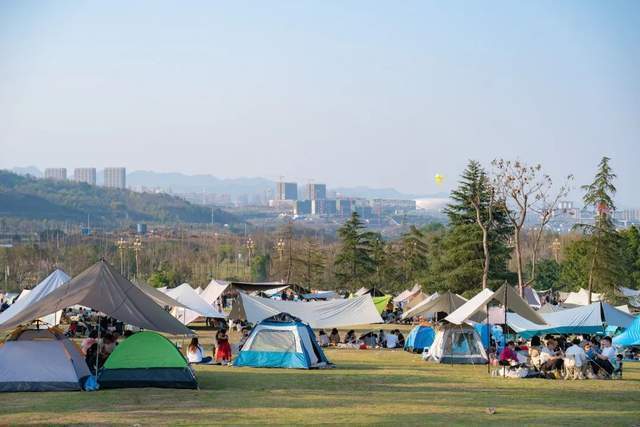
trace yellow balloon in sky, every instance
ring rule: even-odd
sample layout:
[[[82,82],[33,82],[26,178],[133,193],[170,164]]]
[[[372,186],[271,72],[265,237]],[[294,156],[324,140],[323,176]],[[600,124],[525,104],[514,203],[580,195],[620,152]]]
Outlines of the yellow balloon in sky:
[[[435,181],[437,185],[441,185],[443,183],[444,177],[440,174],[436,174],[435,177]]]

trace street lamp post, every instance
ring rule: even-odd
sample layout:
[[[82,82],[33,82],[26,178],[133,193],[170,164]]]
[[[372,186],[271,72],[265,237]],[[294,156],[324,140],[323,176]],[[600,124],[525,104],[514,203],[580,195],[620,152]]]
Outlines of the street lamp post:
[[[142,242],[140,238],[141,237],[136,237],[135,241],[133,243],[133,247],[135,255],[136,268],[136,272],[135,276],[137,280],[139,277],[139,254],[143,246]]]
[[[124,274],[124,251],[127,245],[127,241],[123,238],[122,237],[116,242],[119,250],[120,255],[121,273],[123,276]]]
[[[255,248],[255,242],[251,239],[253,238],[249,237],[246,242],[246,247],[248,250],[248,261],[250,264],[253,253],[253,252]]]
[[[556,237],[552,243],[552,249],[554,253],[555,261],[558,262],[559,262],[559,254],[561,246],[561,243],[559,239],[557,238]]]

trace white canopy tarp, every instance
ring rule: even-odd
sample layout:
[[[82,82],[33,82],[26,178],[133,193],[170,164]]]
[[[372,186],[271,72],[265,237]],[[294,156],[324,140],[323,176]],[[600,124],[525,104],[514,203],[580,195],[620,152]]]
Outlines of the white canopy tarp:
[[[196,289],[195,287],[195,292],[199,295],[203,292],[203,288],[199,286]]]
[[[225,281],[213,279],[207,286],[200,295],[202,299],[206,301],[208,304],[213,305],[228,287],[230,283]]]
[[[67,275],[64,271],[57,269],[31,290],[23,290],[17,301],[6,310],[0,314],[0,326],[14,317],[20,314],[24,310],[31,305],[41,300],[64,284],[70,281],[71,277]],[[63,310],[60,309],[44,315],[39,316],[39,320],[49,325],[55,326],[59,324]],[[34,318],[28,320],[34,320]]]
[[[478,313],[486,313],[486,307],[490,302],[495,301],[503,305],[506,309],[519,314],[524,318],[535,324],[545,324],[544,320],[537,312],[532,309],[526,301],[522,299],[518,293],[510,286],[506,284],[501,286],[498,290],[494,292],[489,289],[485,289],[469,300],[455,311],[444,319],[448,322],[459,325],[469,320]]]
[[[419,284],[417,284],[411,289],[409,289],[402,292],[397,296],[393,298],[393,303],[398,304],[405,302],[407,300],[422,290]]]
[[[383,323],[370,295],[347,299],[341,299],[326,301],[303,302],[293,301],[274,301],[270,299],[239,293],[239,300],[235,302],[234,306],[240,302],[241,307],[234,307],[231,318],[238,320],[242,318],[254,324],[279,313],[289,313],[307,323],[313,328],[324,328],[341,327],[360,324]]]
[[[226,315],[217,311],[208,303],[188,284],[185,283],[177,287],[168,290],[167,294],[187,308],[173,307],[171,314],[175,317],[182,323],[186,325],[194,321],[200,317],[222,318],[226,318]]]
[[[89,307],[121,321],[138,327],[172,334],[187,335],[192,335],[192,331],[187,328],[162,308],[139,287],[126,279],[105,261],[101,260],[71,280],[49,293],[41,299],[30,304],[18,313],[0,325],[0,329],[14,328],[23,323],[29,322],[67,307],[78,305]]]
[[[570,292],[566,299],[562,302],[566,305],[580,306],[584,306],[589,304],[589,291],[585,289],[581,288],[578,292]],[[603,300],[603,294],[593,293],[591,295],[591,301],[594,302]]]
[[[628,297],[636,297],[640,296],[640,290],[633,289],[624,287],[619,285],[619,289],[623,296]]]
[[[449,314],[453,312],[464,304],[468,300],[458,295],[448,291],[441,294],[435,293],[412,308],[403,313],[402,319],[404,319],[416,316],[425,316],[439,312],[445,312]]]

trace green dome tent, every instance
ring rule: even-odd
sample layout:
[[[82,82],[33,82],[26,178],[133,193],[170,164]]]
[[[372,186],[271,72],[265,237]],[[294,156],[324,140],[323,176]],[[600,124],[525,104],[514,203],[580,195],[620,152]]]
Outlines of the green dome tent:
[[[106,361],[103,369],[100,373],[98,379],[101,388],[126,388],[149,387],[197,389],[197,382],[195,376],[186,359],[173,343],[163,336],[154,332],[145,331],[134,334],[119,344]]]

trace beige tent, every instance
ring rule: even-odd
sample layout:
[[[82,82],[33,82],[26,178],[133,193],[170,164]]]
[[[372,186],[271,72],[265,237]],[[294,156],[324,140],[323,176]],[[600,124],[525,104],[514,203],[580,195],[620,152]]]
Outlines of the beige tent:
[[[402,319],[404,319],[416,316],[425,316],[439,312],[444,312],[448,314],[452,313],[464,304],[466,303],[466,299],[456,294],[455,294],[448,291],[441,294],[435,294],[430,298],[419,303],[412,308],[403,313]]]
[[[542,325],[546,324],[545,320],[534,310],[528,304],[511,286],[505,284],[494,292],[489,289],[483,290],[444,319],[448,322],[459,325],[469,320],[480,312],[486,316],[486,310],[489,303],[495,301],[506,307],[507,311],[511,311],[536,324]]]
[[[133,284],[121,275],[110,265],[106,261],[101,260],[68,282],[59,287],[42,299],[26,307],[6,322],[0,325],[0,329],[8,329],[74,305],[86,306],[126,323],[142,328],[174,334],[181,334],[191,335],[192,331],[187,328],[162,308],[137,285]]]

